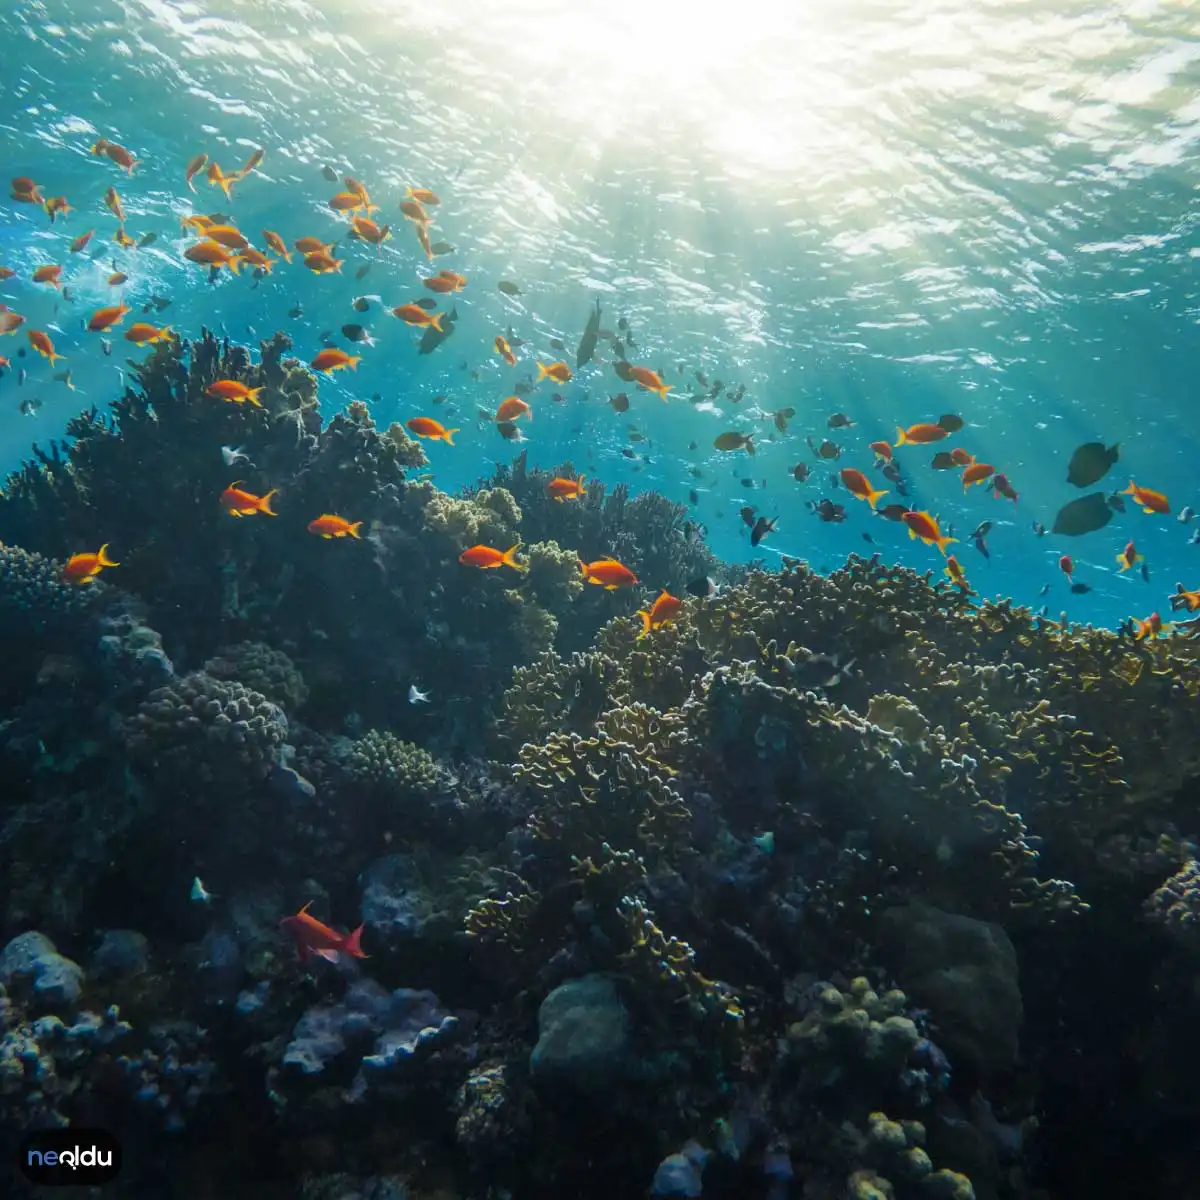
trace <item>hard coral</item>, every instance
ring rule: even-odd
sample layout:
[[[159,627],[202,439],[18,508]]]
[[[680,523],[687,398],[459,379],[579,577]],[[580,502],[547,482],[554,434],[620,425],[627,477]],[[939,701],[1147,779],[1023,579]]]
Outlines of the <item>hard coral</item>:
[[[290,658],[285,654],[261,642],[243,642],[221,648],[214,657],[205,662],[202,670],[216,680],[235,681],[263,695],[286,711],[293,713],[302,707],[308,694],[304,679]]]

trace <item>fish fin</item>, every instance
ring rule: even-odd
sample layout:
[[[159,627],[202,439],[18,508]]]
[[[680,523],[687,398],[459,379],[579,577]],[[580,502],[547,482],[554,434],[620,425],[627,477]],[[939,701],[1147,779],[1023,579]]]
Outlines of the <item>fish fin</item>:
[[[332,963],[338,963],[338,950],[331,948],[319,948],[313,950],[313,953]]]
[[[357,370],[357,365],[361,360],[361,356],[353,356],[348,358],[347,365],[353,370]]]
[[[240,255],[227,256],[227,264],[232,272],[236,275],[240,273],[240,265],[243,260]]]
[[[661,388],[655,389],[661,400],[665,403],[669,403],[669,399],[666,393],[671,389],[671,385],[664,384]]]
[[[453,429],[445,430],[444,435],[444,440],[453,447],[454,443],[452,439],[454,434],[461,431],[458,427]]]
[[[538,382],[547,377],[549,373],[540,361],[537,365],[538,371],[537,382]]]
[[[259,394],[266,388],[261,386],[249,390],[245,398],[245,400],[259,407],[262,407],[261,402],[258,398]]]
[[[104,567],[115,567],[121,565],[109,557],[107,553],[109,543],[105,543],[100,548],[97,558],[98,563]]]
[[[906,435],[906,431],[901,427],[897,426],[897,435],[896,446],[908,444],[908,440]]]
[[[270,506],[270,501],[277,493],[277,489],[272,489],[260,499],[257,505],[257,510],[267,515],[274,516],[278,515]]]
[[[361,938],[365,924],[361,924],[348,935],[341,947],[342,952],[354,957],[361,958],[370,957],[361,950]]]
[[[438,313],[433,316],[430,321],[430,325],[440,333],[444,332],[441,321],[444,314]]]
[[[346,532],[353,538],[361,540],[361,535],[359,531],[363,523],[362,520],[351,524]]]
[[[651,629],[651,617],[649,612],[645,610],[638,610],[636,615],[642,618],[643,624],[643,631],[637,636],[642,637],[647,636]]]
[[[308,901],[295,916],[299,916],[305,914],[311,906],[312,900]]]
[[[518,542],[505,551],[502,557],[502,562],[507,565],[519,571],[524,571],[528,569],[527,564],[520,562],[516,557],[516,553],[522,543]]]

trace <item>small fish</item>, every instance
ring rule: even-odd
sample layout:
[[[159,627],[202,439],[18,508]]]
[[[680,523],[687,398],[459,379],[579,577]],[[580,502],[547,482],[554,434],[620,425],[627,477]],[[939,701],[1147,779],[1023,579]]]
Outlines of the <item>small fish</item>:
[[[1121,494],[1131,496],[1136,504],[1140,506],[1145,513],[1170,515],[1170,506],[1167,497],[1161,493],[1148,488],[1140,487],[1131,480],[1128,488],[1124,489]]]
[[[942,533],[936,518],[924,511],[907,511],[902,518],[903,523],[908,527],[910,538],[921,541],[928,545],[936,546],[942,554],[946,554],[946,546],[957,540]]]
[[[303,316],[304,311],[301,304],[297,303],[287,312],[287,316],[292,319],[298,319]]]
[[[1134,542],[1131,539],[1116,557],[1120,573],[1130,569],[1138,563],[1143,561],[1143,557],[1136,549]]]
[[[355,274],[355,281],[362,281],[370,272],[373,264],[367,263],[359,267]]]
[[[375,340],[363,326],[356,324],[344,324],[341,328],[342,335],[350,341],[356,343],[360,343],[369,346],[375,346]]]
[[[863,531],[860,536],[866,542],[871,544],[875,544],[873,538],[870,533]]]
[[[558,361],[548,365],[537,362],[537,378],[535,382],[539,382],[548,377],[559,384],[565,384],[573,378],[573,373],[565,362]]]
[[[963,568],[954,555],[949,555],[944,572],[954,586],[958,587],[962,595],[974,595],[973,591],[969,585]]]
[[[948,436],[948,430],[940,424],[926,423],[912,425],[907,429],[897,426],[897,433],[896,446],[929,444],[943,439]]]
[[[998,499],[1003,498],[1011,500],[1016,505],[1020,496],[1012,486],[1006,474],[997,472],[992,482],[994,498]]]
[[[750,535],[750,544],[756,548],[765,537],[776,529],[778,518],[768,519],[760,516],[755,523]]]
[[[1050,584],[1046,582],[1039,591],[1038,596],[1042,597],[1046,595],[1050,589]]]
[[[429,312],[436,308],[436,301],[431,298],[426,297],[422,297],[413,302],[417,305],[416,306]]]
[[[444,241],[440,241],[433,244],[431,248],[431,252],[433,256],[443,256],[454,252],[455,248],[452,244]]]
[[[1157,612],[1153,612],[1146,620],[1133,619],[1133,635],[1136,640],[1151,639],[1169,631],[1172,626],[1163,623],[1160,616]]]
[[[120,323],[131,310],[128,305],[122,304],[105,307],[95,311],[87,323],[87,329],[91,332],[103,332]]]
[[[415,705],[429,702],[429,693],[420,691],[414,683],[408,690],[408,701],[411,705]]]
[[[1086,594],[1092,590],[1091,586],[1082,582],[1076,582],[1071,585],[1070,591],[1074,594],[1083,595],[1081,594]]]
[[[258,513],[273,517],[278,515],[270,506],[271,499],[277,494],[277,489],[273,489],[261,496],[245,491],[239,486],[242,481],[238,480],[227,487],[220,495],[219,501],[223,509],[232,517],[240,518]]]
[[[827,418],[827,427],[831,429],[848,428],[853,427],[855,423],[845,413],[835,413]]]
[[[441,332],[442,328],[441,322],[443,314],[431,314],[423,306],[413,303],[409,303],[395,307],[391,310],[392,315],[409,325],[421,327],[430,326]]]
[[[78,553],[71,556],[65,565],[62,575],[63,582],[79,585],[90,583],[105,569],[121,565],[110,558],[107,552],[109,544],[105,542],[96,553]]]
[[[748,454],[752,456],[756,453],[753,441],[753,434],[744,434],[734,431],[730,431],[720,434],[713,443],[715,449],[725,452],[735,451],[744,448]]]
[[[221,451],[223,462],[226,467],[232,467],[243,464],[249,464],[250,461],[244,447],[222,446]]]
[[[792,470],[792,475],[796,481],[802,483],[807,481],[811,473],[811,469],[806,463],[798,463]]]
[[[328,348],[320,351],[311,361],[309,365],[311,369],[327,374],[337,370],[349,368],[354,371],[361,360],[361,356],[351,356],[337,348]]]
[[[519,542],[503,551],[481,544],[470,547],[459,555],[458,561],[462,564],[486,570],[507,566],[519,572],[527,571],[529,566],[517,559],[516,554],[520,546]]]
[[[494,347],[497,354],[511,367],[515,367],[517,361],[515,355],[509,342],[503,335],[497,335],[494,340]]]
[[[1060,569],[1066,576],[1069,580],[1072,578],[1074,570],[1074,563],[1072,558],[1068,555],[1062,555],[1059,560],[1058,564]]]
[[[1196,512],[1191,506],[1185,506],[1177,516],[1177,520],[1181,523],[1187,524],[1196,517]]]
[[[961,430],[965,424],[962,418],[953,414],[944,414],[935,423],[945,430],[947,434],[952,434]]]
[[[610,591],[625,587],[632,587],[638,582],[638,578],[628,567],[613,558],[605,558],[588,563],[580,558],[579,563],[580,571],[585,581],[594,585],[601,586]]]
[[[201,903],[208,905],[216,898],[215,894],[207,891],[202,883],[201,879],[198,876],[193,879],[189,897],[192,902]]]
[[[138,241],[138,248],[144,248],[154,244],[158,238],[158,234],[152,231],[144,234]]]
[[[971,486],[984,483],[996,473],[994,467],[988,464],[973,462],[963,471],[963,487],[964,493]]]
[[[609,403],[614,410],[622,413],[628,411],[630,403],[628,395],[623,392],[609,398]]]
[[[353,523],[340,516],[333,514],[322,514],[307,525],[307,532],[326,539],[349,537],[356,539],[361,539],[360,531],[363,521],[358,521]]]
[[[587,475],[581,474],[577,480],[564,477],[554,477],[547,483],[547,493],[556,501],[561,502],[565,500],[583,497],[587,494],[583,485]]]
[[[459,429],[447,429],[434,419],[426,417],[417,417],[409,420],[405,423],[407,429],[421,438],[433,440],[441,440],[452,446],[454,445],[453,436]]]
[[[842,523],[845,519],[845,507],[826,498],[822,498],[818,504],[808,500],[808,506],[814,514],[818,516],[821,521],[829,523]]]
[[[1185,590],[1182,583],[1176,583],[1176,593],[1169,599],[1173,610],[1185,608],[1191,613],[1200,609],[1200,589],[1194,590]]]
[[[365,926],[361,924],[349,934],[341,934],[311,916],[308,912],[310,901],[296,915],[285,917],[279,924],[296,942],[302,963],[314,955],[319,956],[331,962],[337,963],[339,954],[357,958],[368,958],[361,948],[361,938]]]
[[[526,416],[531,422],[533,418],[531,406],[519,397],[514,395],[505,398],[498,407],[494,419],[499,422],[515,421],[522,416]]]
[[[258,397],[266,388],[262,386],[251,388],[237,380],[218,380],[206,389],[207,395],[232,403],[248,403],[258,407],[263,407]]]
[[[778,432],[782,433],[786,433],[788,428],[788,422],[795,416],[796,410],[792,407],[786,407],[770,415]]]
[[[1039,522],[1035,521],[1031,523],[1031,527],[1036,536],[1040,538],[1045,536],[1047,532],[1046,527]]]
[[[338,182],[339,178],[338,173],[328,164],[322,168],[322,176],[326,181],[334,183]]]
[[[53,376],[53,380],[64,384],[68,389],[72,391],[76,390],[72,380],[72,373],[69,369],[65,371],[57,373]]]
[[[876,515],[881,516],[888,520],[895,522],[901,521],[905,513],[909,511],[907,507],[898,503],[888,505],[876,510]]]
[[[1073,453],[1068,465],[1067,482],[1077,487],[1087,487],[1099,481],[1119,459],[1119,443],[1107,447],[1101,442],[1089,442],[1078,447]]]
[[[717,592],[717,586],[711,577],[705,576],[690,581],[685,584],[685,589],[690,595],[700,598],[709,598]]]
[[[517,284],[507,280],[500,280],[497,285],[498,289],[504,294],[508,296],[517,296],[522,294],[521,290]]]
[[[659,374],[647,367],[639,366],[631,366],[629,370],[630,380],[637,383],[640,388],[656,393],[663,402],[668,402],[667,392],[671,389],[671,385],[664,383]]]
[[[683,609],[684,602],[663,589],[648,610],[640,610],[635,614],[643,619],[643,628],[638,638],[647,636],[653,630],[658,629],[674,621]]]
[[[75,254],[82,252],[86,247],[94,234],[94,230],[89,230],[74,239],[70,245],[69,252]]]
[[[27,416],[36,416],[43,406],[42,401],[38,398],[30,398],[21,400],[18,406],[20,414]]]
[[[856,469],[847,467],[841,470],[840,474],[841,482],[851,494],[860,499],[867,501],[873,511],[876,507],[878,499],[886,495],[886,491],[873,489],[869,480],[864,473]]]
[[[1194,530],[1189,540],[1189,544],[1194,544],[1192,545],[1200,544],[1200,527],[1196,530]]]

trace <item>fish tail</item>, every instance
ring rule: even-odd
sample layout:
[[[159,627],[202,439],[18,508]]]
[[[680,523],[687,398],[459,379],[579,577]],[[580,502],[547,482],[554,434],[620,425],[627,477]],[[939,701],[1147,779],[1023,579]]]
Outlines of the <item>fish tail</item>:
[[[867,498],[870,507],[874,512],[878,500],[889,493],[885,490],[873,490],[869,488]]]
[[[520,571],[524,571],[528,569],[527,564],[520,562],[516,557],[516,552],[522,543],[518,542],[505,551],[502,557],[502,562],[514,569]]]
[[[270,507],[270,501],[277,493],[277,489],[272,489],[260,499],[256,507],[258,511],[271,516],[275,516],[279,515]]]
[[[454,429],[449,429],[444,431],[443,438],[449,445],[454,446],[453,435],[460,431],[460,429],[456,428]]]
[[[537,363],[538,374],[536,382],[538,382],[547,377],[549,373],[543,364]]]
[[[946,552],[945,546],[957,542],[958,539],[944,536],[937,538],[936,543],[943,556]]]
[[[101,546],[97,556],[97,561],[101,567],[115,567],[121,564],[111,559],[107,553],[109,543],[106,543]]]
[[[353,356],[348,359],[347,364],[352,370],[356,370],[358,364],[361,360],[361,356]]]
[[[361,941],[364,925],[361,925],[347,935],[340,948],[342,952],[354,957],[363,958],[370,957],[361,950]]]
[[[250,403],[258,407],[262,407],[261,401],[258,398],[259,395],[265,388],[261,386],[249,390],[245,398]]]
[[[901,446],[909,443],[906,435],[906,431],[901,427],[897,426],[897,435],[896,446]]]
[[[444,314],[438,313],[433,315],[429,323],[435,329],[440,333],[444,332],[441,321]]]
[[[586,494],[583,486],[586,478],[586,474],[580,474],[577,482],[578,484],[578,495],[582,496]]]
[[[588,576],[587,564],[580,558],[578,561],[580,572],[584,579],[586,580]]]
[[[235,275],[240,273],[240,265],[243,260],[240,255],[234,255],[232,256],[227,256],[227,264],[231,270]]]
[[[744,446],[748,455],[752,456],[756,456],[756,450],[753,441],[753,434],[746,434],[745,439]]]
[[[671,389],[672,385],[664,384],[661,387],[654,389],[664,403],[669,403],[669,398],[666,393]]]
[[[647,636],[651,630],[651,616],[649,612],[645,610],[638,610],[636,615],[643,619],[643,631],[637,636],[642,637]]]
[[[362,520],[349,525],[346,532],[352,537],[361,541],[361,533],[359,532],[363,523]]]

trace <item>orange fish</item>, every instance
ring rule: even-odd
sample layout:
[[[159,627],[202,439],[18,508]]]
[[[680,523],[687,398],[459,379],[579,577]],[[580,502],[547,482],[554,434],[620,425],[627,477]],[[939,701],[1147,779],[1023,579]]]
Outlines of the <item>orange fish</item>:
[[[210,185],[221,187],[227,201],[232,201],[231,187],[241,178],[236,172],[230,175],[225,175],[217,161],[213,161],[209,165],[206,172],[206,179]]]
[[[1169,514],[1171,510],[1167,497],[1162,493],[1138,486],[1131,480],[1128,488],[1121,493],[1131,495],[1136,503],[1147,513]]]
[[[137,244],[136,240],[126,233],[124,226],[120,225],[114,236],[114,241],[125,249],[136,248]]]
[[[102,137],[91,148],[91,154],[98,156],[106,156],[113,162],[126,170],[131,176],[137,161],[131,152],[122,146]]]
[[[958,540],[942,534],[936,518],[923,511],[907,511],[901,517],[902,522],[908,527],[910,538],[918,539],[929,545],[936,545],[942,554],[946,554],[945,546]]]
[[[185,173],[185,183],[194,194],[196,190],[193,181],[195,176],[204,168],[207,162],[207,153],[199,153],[192,158],[188,164]]]
[[[337,259],[330,254],[317,252],[304,255],[304,265],[315,274],[320,274],[340,272],[344,260]]]
[[[351,222],[352,236],[373,245],[379,246],[391,237],[391,226],[387,225],[380,227],[376,222],[365,217],[355,216]]]
[[[901,427],[897,427],[897,446],[909,444],[929,444],[943,439],[948,436],[947,432],[942,426],[928,423],[920,423],[912,426],[906,430]]]
[[[242,260],[254,267],[260,269],[267,274],[271,273],[271,269],[277,260],[270,258],[265,254],[252,247],[248,247],[240,253]]]
[[[1074,570],[1074,566],[1073,559],[1068,555],[1063,554],[1059,560],[1059,567],[1066,576],[1068,580],[1071,580]]]
[[[634,586],[638,581],[637,576],[628,568],[615,559],[607,558],[588,563],[580,559],[579,564],[581,573],[585,581],[603,587],[607,590],[616,590],[620,588]]]
[[[443,333],[441,322],[444,313],[430,313],[417,304],[406,304],[392,308],[392,314],[407,324],[420,327],[431,326]]]
[[[128,281],[128,276],[122,272],[115,272],[106,279],[109,286],[119,286]]]
[[[673,596],[664,589],[660,593],[649,610],[638,610],[637,615],[643,619],[643,629],[639,637],[645,637],[654,629],[660,628],[666,624],[675,620],[684,607],[683,601]]]
[[[207,216],[199,214],[191,214],[181,218],[181,227],[185,232],[191,230],[201,236],[215,223]]]
[[[959,588],[964,595],[969,595],[973,594],[967,580],[963,569],[955,556],[950,555],[947,560],[947,564],[945,568],[945,574],[949,577],[953,584]]]
[[[335,243],[324,243],[318,238],[309,236],[297,239],[293,244],[295,250],[299,253],[306,256],[315,253],[332,255]]]
[[[283,240],[278,233],[263,229],[262,234],[264,241],[270,250],[272,250],[278,254],[287,262],[291,263],[291,253]]]
[[[1119,567],[1119,574],[1130,569],[1138,562],[1144,561],[1142,555],[1136,551],[1134,542],[1131,540],[1116,557]]]
[[[995,469],[991,465],[974,462],[963,471],[963,486],[964,492],[972,485],[983,483],[995,474]]]
[[[40,191],[40,186],[35,181],[28,177],[16,177],[11,180],[11,198],[16,202],[36,204],[41,206],[45,204],[45,200]]]
[[[315,370],[327,373],[340,369],[349,368],[356,371],[357,364],[361,361],[361,356],[351,356],[338,348],[326,348],[319,352],[311,362],[310,367]]]
[[[1184,589],[1181,583],[1176,585],[1176,593],[1171,598],[1171,605],[1173,609],[1186,608],[1190,613],[1200,609],[1200,589],[1189,591]]]
[[[440,199],[435,193],[428,189],[407,187],[407,194],[410,199],[416,201],[420,204],[425,205],[436,206],[440,204]]]
[[[105,193],[104,203],[116,217],[123,226],[126,219],[123,205],[115,187],[110,186]]]
[[[66,216],[73,209],[65,196],[56,196],[46,200],[44,207],[50,219],[52,225],[59,215]]]
[[[352,523],[337,515],[331,514],[323,514],[308,524],[307,528],[308,532],[326,539],[348,537],[356,539],[361,539],[360,531],[363,521]]]
[[[887,442],[882,440],[871,443],[868,448],[873,451],[878,459],[884,462],[891,462],[893,457],[891,445]]]
[[[548,366],[537,362],[538,373],[536,383],[545,378],[549,378],[558,383],[564,384],[570,381],[573,375],[568,365],[564,362],[558,361]]]
[[[506,362],[510,366],[516,366],[516,358],[506,338],[498,334],[494,341],[495,350]]]
[[[364,207],[362,199],[357,193],[347,191],[335,194],[327,204],[331,209],[338,212],[355,211]]]
[[[509,396],[500,403],[495,415],[496,422],[514,421],[524,414],[532,421],[532,411],[530,405],[517,396]]]
[[[257,148],[250,156],[242,167],[237,173],[237,178],[241,179],[246,177],[258,168],[264,160],[266,152],[264,148]]]
[[[1146,620],[1133,619],[1135,640],[1152,639],[1171,630],[1170,624],[1164,624],[1158,612],[1153,612]]]
[[[429,223],[429,216],[420,202],[412,199],[400,202],[399,207],[401,212],[409,219],[423,225]]]
[[[887,490],[877,490],[872,488],[870,481],[864,473],[854,468],[842,468],[839,474],[842,482],[847,489],[853,495],[868,502],[873,511],[879,499],[887,494]]]
[[[452,437],[459,429],[445,429],[437,420],[426,417],[417,417],[406,421],[406,428],[419,437],[434,440],[443,440],[453,447]]]
[[[241,256],[229,253],[226,248],[214,241],[204,240],[194,245],[185,251],[185,258],[192,262],[211,267],[226,267],[236,274],[240,273]]]
[[[465,277],[451,272],[443,272],[436,276],[426,278],[422,280],[423,285],[430,290],[440,294],[460,291],[467,281]]]
[[[71,556],[64,567],[62,578],[64,582],[75,584],[84,584],[92,582],[104,569],[121,565],[108,556],[108,543],[104,543],[96,553],[79,553]]]
[[[228,402],[239,403],[249,403],[258,407],[262,407],[261,402],[258,397],[261,392],[265,390],[263,386],[251,388],[236,380],[220,380],[215,382],[206,389],[208,395]]]
[[[377,206],[370,205],[369,195],[364,184],[354,177],[347,175],[343,177],[346,191],[350,192],[358,196],[368,208],[377,210]]]
[[[240,489],[241,480],[234,482],[222,492],[219,499],[222,506],[231,516],[239,518],[257,513],[273,516],[279,515],[270,508],[270,501],[277,493],[277,489],[273,489],[261,497]]]
[[[60,278],[63,268],[59,265],[46,265],[36,268],[32,276],[33,283],[47,283],[56,288],[60,287]]]
[[[125,315],[132,310],[125,303],[120,305],[105,307],[97,310],[88,321],[87,329],[91,332],[102,332],[121,322]]]
[[[217,225],[213,224],[206,227],[203,234],[207,240],[216,242],[226,248],[239,252],[248,248],[250,244],[244,235],[232,225]]]
[[[31,347],[48,360],[51,365],[66,357],[57,353],[49,336],[45,332],[37,330],[28,330],[27,335]]]
[[[0,281],[4,281],[15,277],[17,273],[14,269],[6,267],[0,267]]]
[[[458,560],[461,564],[483,569],[491,569],[508,566],[518,571],[528,570],[527,564],[521,562],[515,557],[520,545],[519,541],[504,552],[482,544],[473,546],[461,553]]]
[[[158,328],[149,323],[137,322],[130,326],[124,334],[125,339],[139,346],[150,345],[170,340],[173,335],[170,327]]]
[[[0,370],[8,370],[11,366],[11,361],[6,357],[0,356]]]
[[[311,956],[318,956],[337,964],[339,954],[362,959],[369,957],[362,951],[361,941],[364,925],[358,927],[349,934],[339,933],[307,913],[312,902],[308,902],[296,915],[285,917],[279,924],[295,940],[302,962],[307,962]]]
[[[418,240],[426,255],[427,259],[431,260],[434,256],[431,242],[428,233],[428,226],[427,222],[416,222],[415,227]]]
[[[581,474],[577,480],[561,477],[554,477],[548,482],[547,487],[548,494],[556,501],[560,502],[566,499],[583,497],[586,493],[583,485],[587,475]]]
[[[953,464],[958,467],[970,467],[975,461],[974,456],[970,455],[965,449],[958,447],[949,452],[950,459]]]
[[[25,323],[26,318],[14,312],[8,311],[0,311],[0,335],[14,333],[21,325]]]
[[[655,392],[664,402],[668,401],[667,393],[672,385],[665,384],[661,377],[654,371],[645,367],[631,366],[628,370],[629,378],[645,390]]]

